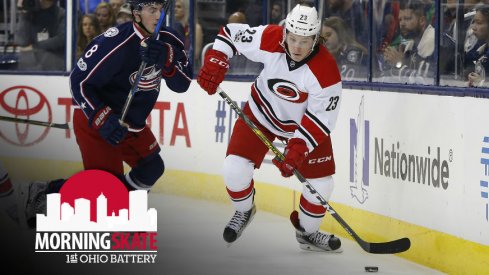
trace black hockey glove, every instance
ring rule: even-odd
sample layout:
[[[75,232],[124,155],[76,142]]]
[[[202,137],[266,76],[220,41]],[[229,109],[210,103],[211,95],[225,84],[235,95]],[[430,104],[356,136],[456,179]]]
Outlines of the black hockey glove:
[[[99,110],[93,118],[91,124],[92,128],[96,129],[104,140],[106,140],[110,145],[116,146],[124,139],[128,132],[127,126],[120,123],[118,116],[114,114],[109,106],[105,106]]]
[[[155,65],[162,70],[167,73],[174,69],[175,61],[175,50],[173,46],[168,43],[150,38],[142,41],[141,44],[141,56],[142,60],[146,62],[148,66]]]

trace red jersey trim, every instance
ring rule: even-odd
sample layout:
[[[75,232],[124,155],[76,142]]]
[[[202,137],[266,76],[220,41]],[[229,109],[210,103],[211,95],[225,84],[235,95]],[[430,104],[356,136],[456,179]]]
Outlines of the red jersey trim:
[[[284,53],[285,51],[281,44],[283,37],[283,28],[282,26],[274,25],[268,25],[264,30],[262,34],[261,42],[260,47],[261,50],[269,52],[273,52]]]
[[[341,77],[335,60],[333,57],[326,49],[323,45],[319,45],[319,51],[307,64],[314,75],[320,84],[321,88],[325,88],[333,85],[341,81]]]

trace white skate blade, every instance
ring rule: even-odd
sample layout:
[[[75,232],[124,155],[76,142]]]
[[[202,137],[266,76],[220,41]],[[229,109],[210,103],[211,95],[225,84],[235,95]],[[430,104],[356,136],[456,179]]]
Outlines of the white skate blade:
[[[300,248],[306,251],[322,252],[331,253],[342,253],[343,251],[341,247],[335,250],[328,250],[322,249],[310,244],[304,243],[300,243]]]

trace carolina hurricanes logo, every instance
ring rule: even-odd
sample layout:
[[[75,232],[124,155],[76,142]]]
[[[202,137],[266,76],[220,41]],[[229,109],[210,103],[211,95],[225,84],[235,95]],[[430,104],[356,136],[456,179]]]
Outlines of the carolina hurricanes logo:
[[[283,99],[295,103],[301,103],[308,99],[308,94],[301,91],[298,88],[294,83],[281,79],[269,79],[267,82],[270,92],[271,90],[274,94]]]
[[[160,85],[161,81],[161,70],[159,69],[157,70],[154,65],[153,66],[147,67],[144,70],[138,85],[138,90],[141,91],[148,91],[156,89],[159,90]],[[136,75],[137,75],[137,71],[130,75],[130,81],[131,85],[134,83]]]

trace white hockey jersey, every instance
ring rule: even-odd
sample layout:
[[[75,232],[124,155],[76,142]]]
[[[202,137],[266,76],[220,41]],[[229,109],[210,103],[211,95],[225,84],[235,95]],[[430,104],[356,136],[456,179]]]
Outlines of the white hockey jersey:
[[[282,45],[283,35],[283,27],[275,25],[260,26],[251,28],[245,24],[229,24],[220,30],[213,46],[214,49],[223,52],[230,58],[239,52],[252,61],[264,63],[264,68],[253,84],[251,94],[248,101],[251,110],[258,121],[275,135],[287,138],[297,137],[305,140],[310,151],[323,142],[329,133],[334,129],[341,101],[341,93],[342,87],[340,74],[334,59],[324,46],[320,45],[305,59],[300,62],[295,62],[287,56]]]

